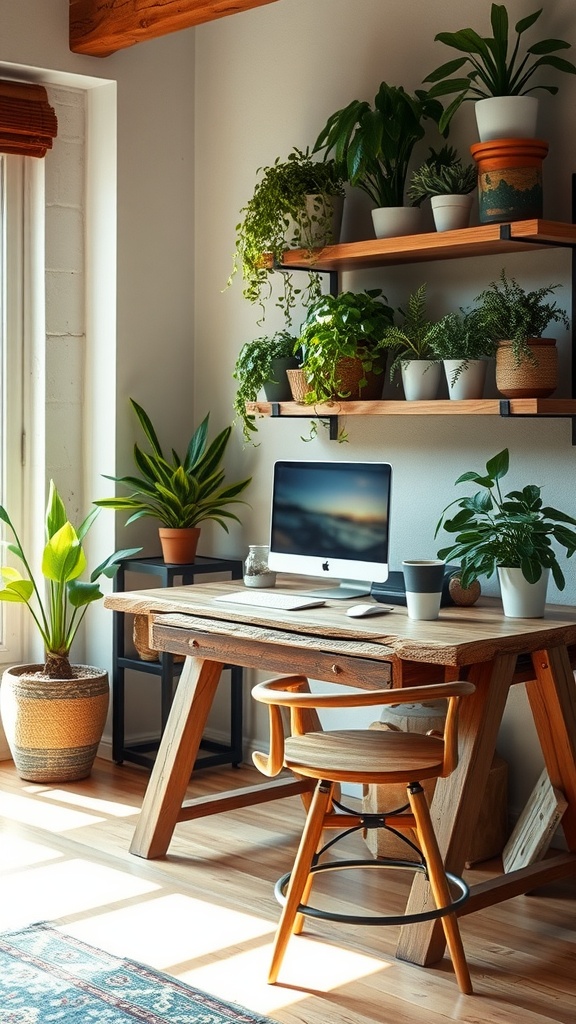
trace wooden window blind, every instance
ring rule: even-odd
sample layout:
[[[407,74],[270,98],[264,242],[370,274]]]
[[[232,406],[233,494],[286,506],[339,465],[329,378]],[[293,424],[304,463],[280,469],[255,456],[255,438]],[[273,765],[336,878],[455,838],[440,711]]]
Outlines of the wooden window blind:
[[[48,149],[52,148],[53,140],[56,136],[58,127],[55,111],[48,101],[46,89],[42,86],[35,84],[0,80],[0,152],[27,156],[44,157]]]

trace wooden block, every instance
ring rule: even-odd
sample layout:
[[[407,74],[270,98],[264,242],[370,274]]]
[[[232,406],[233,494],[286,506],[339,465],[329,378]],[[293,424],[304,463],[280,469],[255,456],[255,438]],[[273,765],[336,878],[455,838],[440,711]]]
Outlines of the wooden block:
[[[529,865],[543,857],[550,844],[556,829],[567,806],[567,802],[562,792],[551,785],[546,769],[544,769],[503,851],[503,866],[506,873]]]

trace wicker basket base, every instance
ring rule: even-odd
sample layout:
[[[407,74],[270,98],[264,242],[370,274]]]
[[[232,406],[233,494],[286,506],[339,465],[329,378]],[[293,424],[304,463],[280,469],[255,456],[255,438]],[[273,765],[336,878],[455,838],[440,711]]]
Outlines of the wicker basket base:
[[[535,363],[524,359],[518,366],[514,358],[511,341],[500,341],[496,357],[496,385],[499,393],[508,398],[545,398],[553,394],[558,384],[558,357],[555,339],[543,338],[530,340],[528,344],[534,355]]]

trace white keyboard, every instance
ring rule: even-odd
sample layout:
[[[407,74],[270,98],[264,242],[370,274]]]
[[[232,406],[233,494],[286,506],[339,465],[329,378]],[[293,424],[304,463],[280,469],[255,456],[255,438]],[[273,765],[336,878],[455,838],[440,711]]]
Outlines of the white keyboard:
[[[325,600],[307,595],[254,589],[233,592],[213,598],[214,602],[290,611],[325,605]]]

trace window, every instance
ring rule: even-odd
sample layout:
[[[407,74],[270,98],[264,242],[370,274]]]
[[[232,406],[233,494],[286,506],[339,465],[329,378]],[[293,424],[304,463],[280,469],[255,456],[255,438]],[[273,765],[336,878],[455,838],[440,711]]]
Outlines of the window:
[[[24,157],[0,155],[0,503],[8,508],[11,518],[20,522],[23,487],[23,445],[24,437],[23,410],[24,257],[23,243],[24,233]],[[21,660],[24,624],[21,606],[2,603],[0,605],[0,664]],[[8,559],[4,546],[1,553],[2,564]]]

